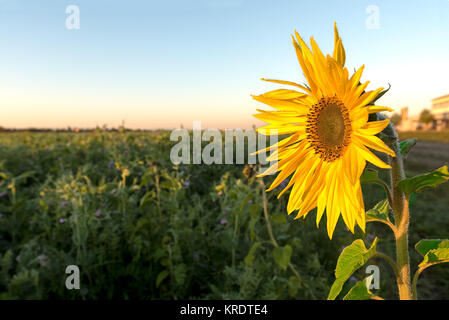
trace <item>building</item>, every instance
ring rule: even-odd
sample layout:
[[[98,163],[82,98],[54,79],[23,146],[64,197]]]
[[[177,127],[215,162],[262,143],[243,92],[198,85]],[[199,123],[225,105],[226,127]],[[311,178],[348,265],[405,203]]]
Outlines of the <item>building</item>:
[[[449,94],[444,96],[436,98],[432,100],[432,105],[431,112],[434,118],[434,129],[439,130],[445,130],[449,129]]]
[[[402,131],[415,131],[421,129],[421,124],[419,120],[419,116],[415,116],[411,117],[408,116],[408,107],[405,107],[401,109],[401,121],[397,127],[397,130]]]

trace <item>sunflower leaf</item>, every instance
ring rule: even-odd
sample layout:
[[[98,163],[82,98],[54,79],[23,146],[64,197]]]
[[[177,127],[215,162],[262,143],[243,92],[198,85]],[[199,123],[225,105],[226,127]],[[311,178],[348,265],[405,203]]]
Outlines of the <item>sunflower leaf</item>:
[[[382,91],[368,104],[370,105],[374,105],[376,101],[380,99],[383,96],[391,89],[391,85],[389,84],[388,83],[389,87],[389,88]]]
[[[378,176],[378,172],[375,170],[369,169],[365,169],[360,178],[360,183],[381,183],[382,181]]]
[[[444,166],[430,173],[426,174],[418,175],[414,177],[405,179],[399,182],[398,186],[402,189],[407,196],[414,192],[419,192],[426,188],[435,187],[440,184],[449,180],[449,172],[447,166]]]
[[[432,265],[436,264],[449,262],[449,240],[447,239],[441,240],[443,239],[424,239],[415,244],[415,249],[424,257],[423,261],[419,265],[420,268],[426,268]]]
[[[290,261],[292,254],[292,247],[289,245],[287,245],[283,247],[275,247],[273,250],[273,256],[276,263],[285,271],[287,267],[290,262]]]
[[[389,216],[389,205],[388,200],[384,200],[378,203],[371,209],[366,212],[366,220],[369,221],[381,220],[384,221],[390,221]]]
[[[369,259],[375,255],[376,251],[377,243],[378,239],[376,238],[373,243],[369,249],[366,248],[364,242],[360,239],[356,240],[350,245],[345,248],[340,255],[338,259],[335,274],[336,279],[331,288],[329,293],[328,300],[334,300],[338,296],[341,291],[344,284],[347,280],[352,274],[366,263]]]
[[[416,243],[415,247],[416,251],[424,257],[425,257],[427,253],[431,250],[432,250],[440,248],[449,248],[449,240],[447,239],[423,239]]]
[[[410,139],[408,139],[400,142],[400,152],[403,157],[406,158],[409,152],[412,148],[417,143],[418,139],[414,138]]]
[[[367,284],[371,283],[373,278],[373,274],[361,281],[358,281],[350,290],[344,297],[343,300],[369,300],[373,295],[373,294],[368,288]]]

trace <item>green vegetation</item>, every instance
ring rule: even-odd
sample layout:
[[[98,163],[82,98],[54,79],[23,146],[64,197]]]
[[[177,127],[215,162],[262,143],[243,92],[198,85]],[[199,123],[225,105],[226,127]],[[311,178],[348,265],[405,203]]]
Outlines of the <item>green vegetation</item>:
[[[449,143],[449,131],[412,131],[410,132],[401,132],[399,133],[400,139],[404,140],[406,139],[413,138],[417,138],[421,141],[429,141],[445,143]]]
[[[374,241],[372,234],[382,234],[381,240],[376,245],[381,251],[393,255],[393,238],[384,226],[375,222],[368,223],[366,235],[359,230],[353,235],[339,222],[332,242],[328,239],[326,228],[316,229],[313,212],[306,220],[296,221],[286,214],[287,194],[277,201],[277,190],[266,194],[267,212],[264,211],[264,187],[249,168],[242,165],[173,165],[169,158],[169,151],[174,142],[169,141],[169,132],[106,132],[99,130],[89,133],[0,133],[0,299],[238,299],[326,299],[334,279],[334,269],[343,246],[358,238],[364,239],[368,249]],[[449,227],[449,184],[443,184],[432,190],[423,190],[411,203],[411,246],[424,237],[447,238]],[[449,299],[449,268],[443,265],[422,273],[419,285],[420,299]],[[448,160],[449,145],[439,144],[431,162],[425,161],[427,144],[418,143],[409,155],[407,170],[417,173],[439,168]],[[381,290],[373,290],[373,294],[388,298],[397,298],[392,271],[381,259],[375,258],[369,262],[380,266]],[[65,285],[65,267],[73,264],[79,266],[81,273],[81,290],[66,290]],[[385,196],[382,187],[370,184],[363,186],[367,211]],[[367,276],[362,267],[343,286],[340,297],[346,295],[349,289]],[[413,262],[415,266],[423,258],[411,248]],[[270,221],[271,234],[267,227],[266,218]],[[271,178],[263,180],[267,186]]]

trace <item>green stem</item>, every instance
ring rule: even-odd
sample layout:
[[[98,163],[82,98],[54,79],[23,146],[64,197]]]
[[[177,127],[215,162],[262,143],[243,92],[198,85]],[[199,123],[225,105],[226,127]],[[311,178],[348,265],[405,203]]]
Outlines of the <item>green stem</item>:
[[[398,183],[405,178],[403,163],[403,159],[400,152],[397,133],[392,124],[390,124],[386,131],[392,137],[393,141],[391,145],[396,155],[395,157],[390,157],[391,173],[392,203],[392,207],[394,214],[395,224],[396,256],[399,275],[397,278],[397,282],[399,291],[399,296],[401,300],[411,300],[412,298],[410,276],[410,267],[408,247],[409,208],[408,198],[404,195],[403,191],[399,188]]]
[[[413,295],[413,299],[416,300],[417,300],[417,282],[421,273],[425,268],[420,267],[416,272],[414,276],[412,285]]]
[[[377,257],[381,258],[385,260],[389,263],[393,270],[396,277],[400,276],[399,275],[399,270],[395,261],[385,254],[384,254],[380,252],[376,252],[376,254],[372,257]]]
[[[261,184],[262,193],[263,207],[264,217],[266,221],[267,228],[270,239],[274,247],[279,247],[279,246],[274,236],[272,229],[271,224],[268,213],[268,202],[265,190],[265,185],[262,178],[258,178],[260,186]],[[301,284],[303,286],[308,290],[310,295],[315,301],[317,299],[309,285],[303,281],[303,280],[291,262],[289,262],[288,266],[289,268],[293,273],[299,281]]]

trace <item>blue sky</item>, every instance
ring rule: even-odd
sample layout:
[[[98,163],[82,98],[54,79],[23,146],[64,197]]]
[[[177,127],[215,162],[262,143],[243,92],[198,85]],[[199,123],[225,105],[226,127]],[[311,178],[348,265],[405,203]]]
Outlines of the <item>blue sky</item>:
[[[259,80],[263,77],[304,82],[289,36],[296,29],[306,39],[313,35],[324,52],[331,52],[333,45],[333,22],[337,21],[347,53],[347,65],[351,70],[365,64],[364,80],[370,80],[373,88],[392,84],[392,90],[378,103],[398,109],[408,105],[412,114],[429,107],[431,99],[449,93],[449,36],[449,0],[418,1],[330,0],[307,1],[215,0],[181,1],[29,0],[0,0],[0,125],[8,127],[91,127],[97,125],[117,126],[124,120],[127,126],[137,128],[157,128],[190,127],[193,120],[201,120],[204,127],[235,128],[261,124],[250,116],[262,106],[249,96],[279,87]],[[77,5],[80,10],[80,30],[68,30],[65,25],[67,5]],[[365,11],[370,4],[379,7],[379,29],[368,29],[365,24],[369,14]]]

